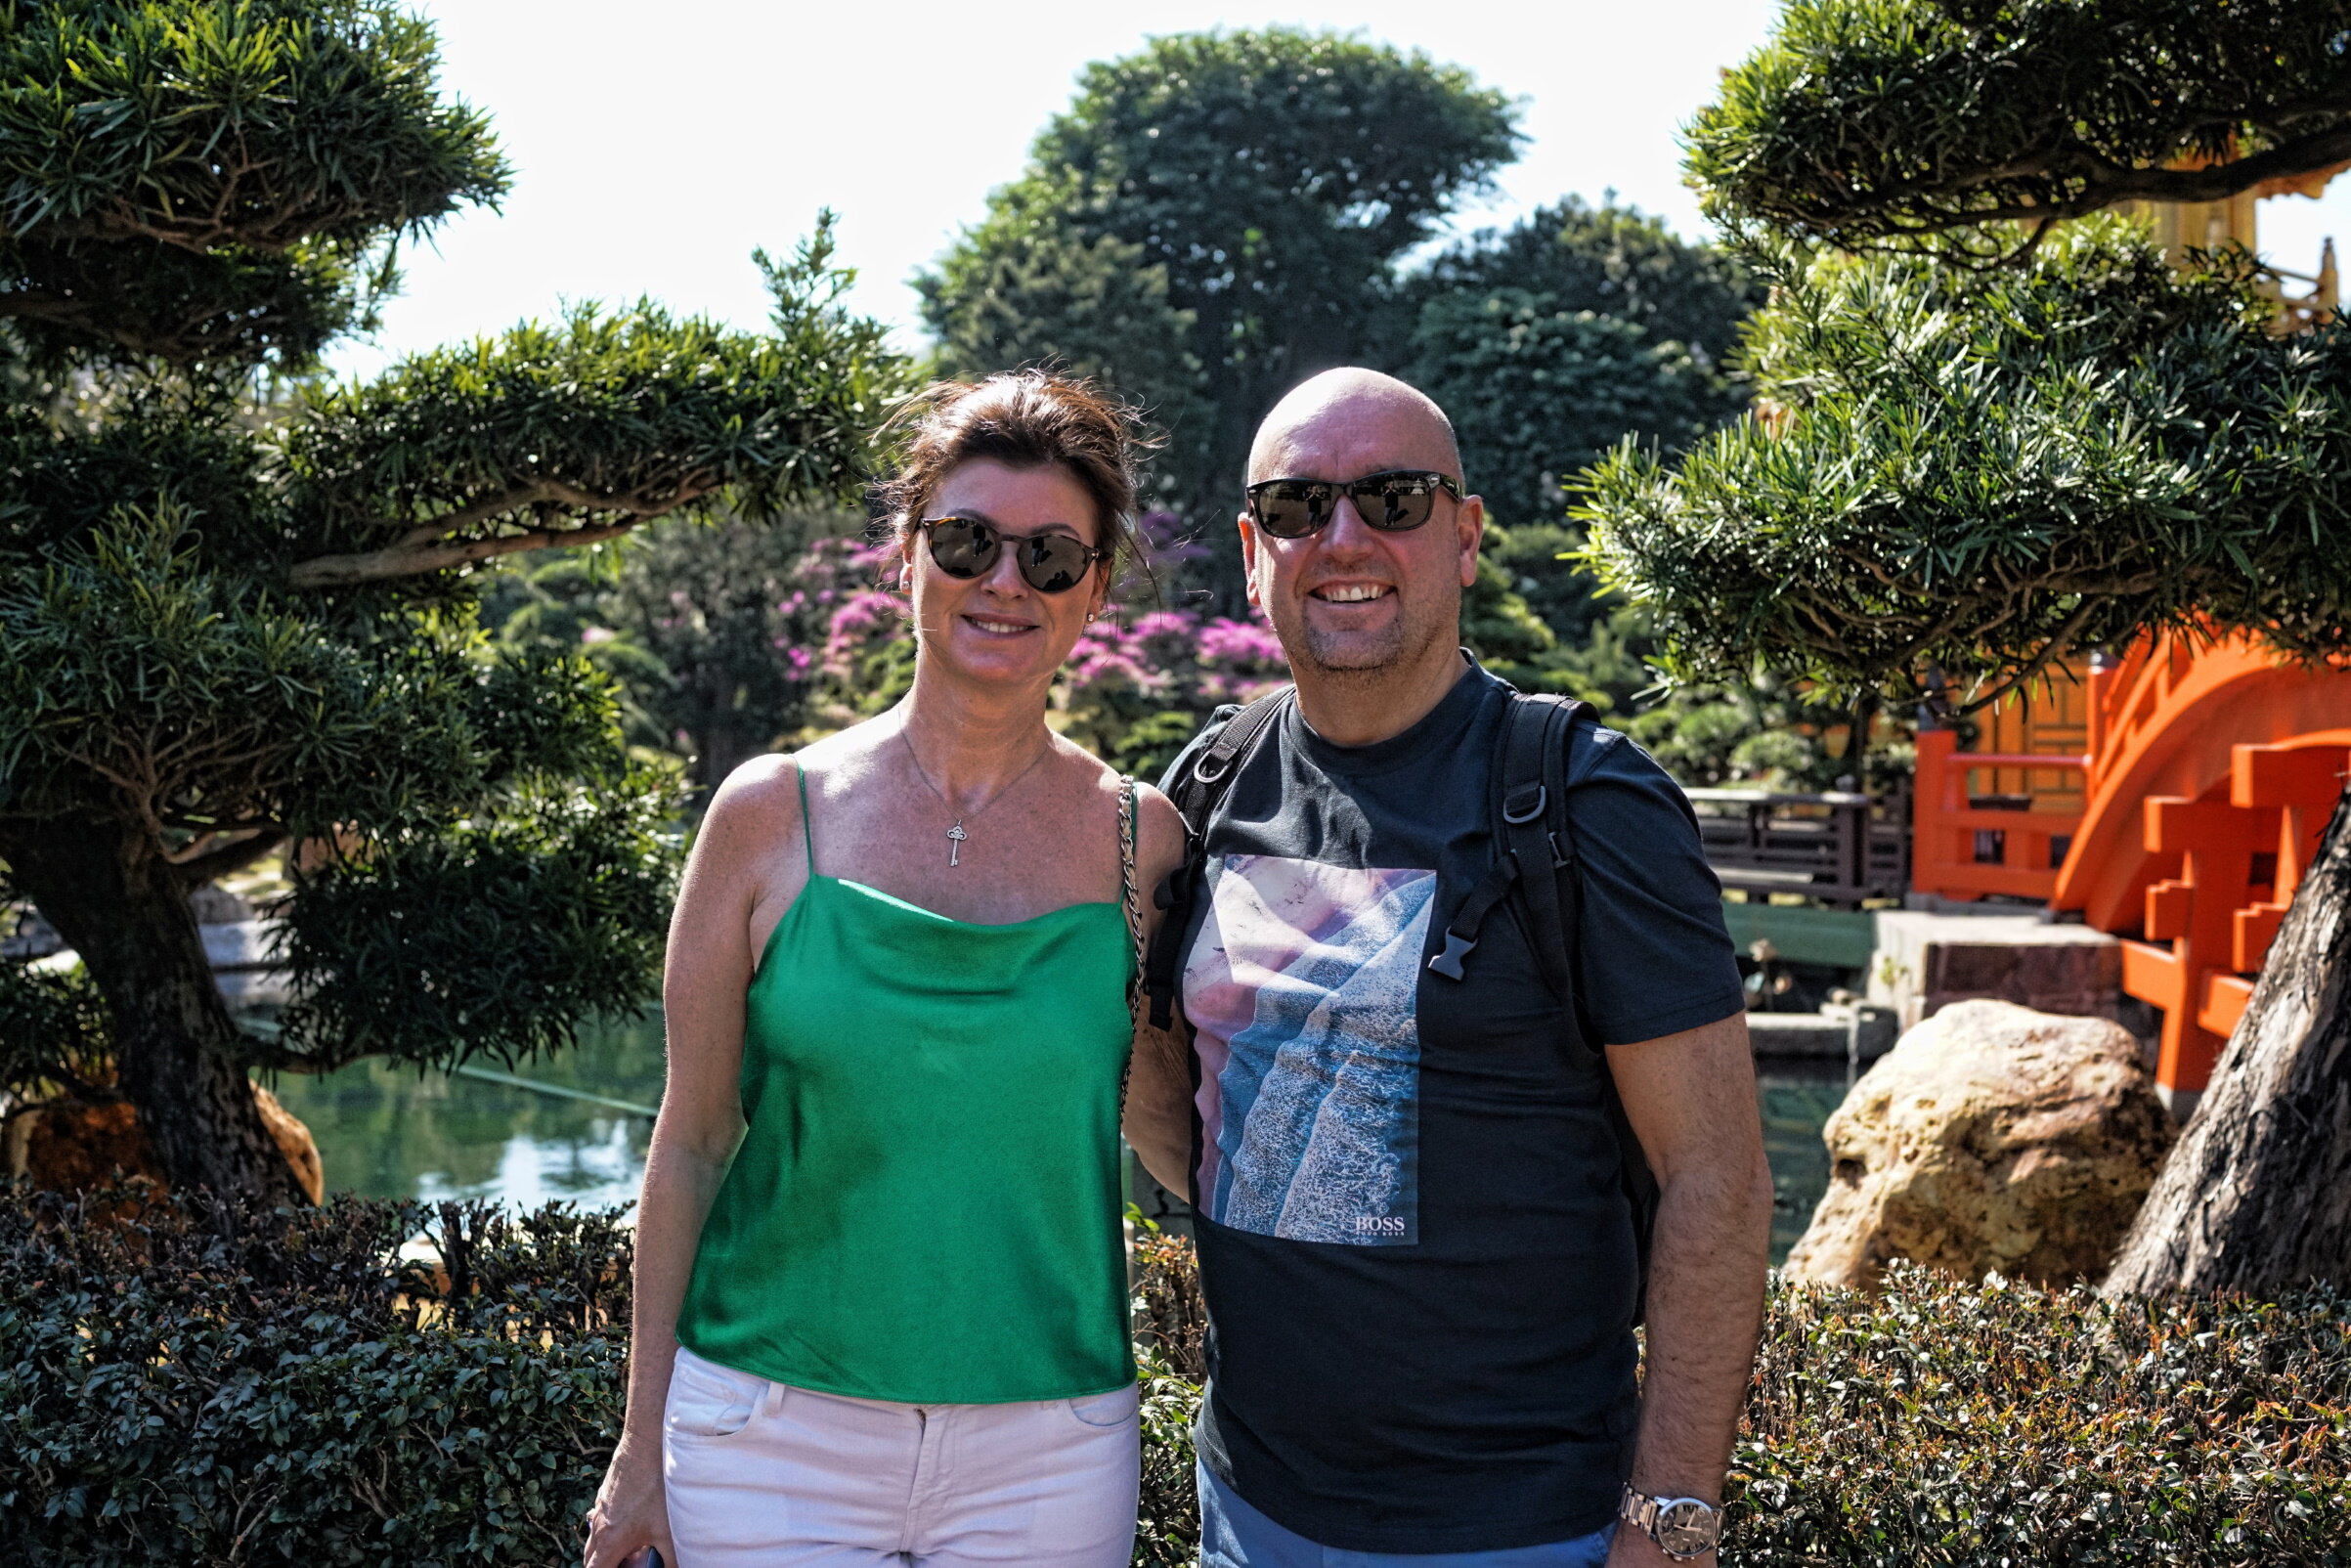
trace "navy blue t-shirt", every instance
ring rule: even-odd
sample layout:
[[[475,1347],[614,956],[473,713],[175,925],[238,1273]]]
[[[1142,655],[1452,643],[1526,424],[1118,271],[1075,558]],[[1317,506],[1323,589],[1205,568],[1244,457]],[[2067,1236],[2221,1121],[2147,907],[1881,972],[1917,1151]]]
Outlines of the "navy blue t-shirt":
[[[1504,1549],[1587,1535],[1612,1517],[1634,1437],[1636,1251],[1595,1051],[1582,1049],[1536,965],[1513,902],[1490,912],[1459,982],[1425,968],[1455,908],[1492,864],[1489,773],[1510,688],[1473,666],[1432,713],[1399,736],[1363,748],[1335,747],[1312,733],[1292,706],[1261,741],[1205,829],[1208,875],[1181,984],[1197,1068],[1197,1241],[1209,1318],[1209,1391],[1197,1433],[1202,1462],[1254,1506],[1296,1533],[1335,1549],[1404,1553]],[[1740,978],[1693,814],[1677,784],[1623,734],[1581,723],[1569,744],[1570,809],[1583,879],[1577,972],[1596,1044],[1644,1042],[1740,1011]]]

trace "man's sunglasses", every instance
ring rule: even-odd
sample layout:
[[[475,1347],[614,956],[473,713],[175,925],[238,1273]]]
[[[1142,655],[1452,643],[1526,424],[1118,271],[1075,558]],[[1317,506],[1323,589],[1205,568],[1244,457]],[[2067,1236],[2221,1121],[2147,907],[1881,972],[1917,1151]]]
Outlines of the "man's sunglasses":
[[[1457,481],[1434,471],[1393,470],[1373,473],[1349,482],[1287,478],[1265,481],[1246,487],[1247,508],[1255,526],[1270,536],[1284,539],[1306,538],[1322,530],[1333,517],[1339,496],[1348,496],[1365,524],[1383,531],[1402,532],[1417,529],[1429,521],[1439,490],[1458,501],[1462,496]]]
[[[1041,593],[1061,593],[1078,585],[1096,562],[1109,558],[1110,551],[1095,548],[1067,534],[1005,535],[984,520],[955,516],[922,520],[918,526],[929,534],[931,559],[947,576],[966,580],[980,578],[994,568],[1001,548],[1011,545],[1022,578]]]

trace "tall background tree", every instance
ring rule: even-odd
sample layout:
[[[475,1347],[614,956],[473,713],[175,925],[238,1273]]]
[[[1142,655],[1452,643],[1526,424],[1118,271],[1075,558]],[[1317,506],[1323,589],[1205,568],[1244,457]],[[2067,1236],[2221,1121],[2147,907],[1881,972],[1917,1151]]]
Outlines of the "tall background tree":
[[[633,1006],[650,992],[675,850],[663,832],[675,796],[663,775],[629,762],[610,682],[577,656],[493,648],[478,626],[470,567],[505,555],[615,537],[650,517],[730,504],[752,516],[851,488],[870,426],[902,378],[877,326],[844,313],[825,231],[767,274],[777,304],[773,332],[745,334],[643,305],[572,316],[404,362],[370,384],[308,382],[321,347],[360,325],[393,280],[392,249],[462,205],[497,200],[508,179],[482,113],[438,94],[430,29],[388,6],[334,0],[77,0],[0,9],[0,891],[28,899],[82,956],[79,980],[0,963],[0,1018],[48,1031],[11,1034],[0,1067],[128,1099],[170,1182],[293,1198],[292,1176],[260,1123],[246,1078],[256,1061],[318,1068],[375,1052],[432,1063],[558,1047],[583,1015]],[[282,931],[300,999],[268,1051],[239,1031],[214,985],[188,899],[206,881],[300,844]]]
[[[1754,228],[1759,264],[1780,290],[1747,356],[1766,410],[1668,464],[1633,451],[1612,456],[1592,480],[1593,557],[1605,577],[1653,609],[1676,673],[1735,676],[1763,662],[1803,675],[1828,700],[1990,703],[2065,657],[2161,628],[2245,632],[2293,659],[2351,659],[2351,536],[2341,476],[2351,454],[2351,332],[2337,323],[2286,336],[2246,257],[2204,257],[2176,274],[2144,236],[2112,220],[2058,227],[2123,199],[2206,200],[2322,172],[2351,156],[2351,7],[2169,0],[1800,0],[1691,129],[1689,166],[1718,217]],[[2148,1198],[2108,1288],[2231,1287],[2267,1292],[2351,1278],[2351,812],[2339,807],[2199,1111]],[[1869,260],[1808,247],[1819,242],[1892,253]]]
[[[1170,443],[1158,465],[1171,504],[1197,526],[1232,514],[1254,425],[1285,388],[1312,371],[1361,358],[1378,331],[1397,259],[1429,239],[1458,198],[1482,191],[1520,142],[1511,105],[1459,70],[1355,38],[1273,28],[1166,36],[1132,56],[1087,67],[1074,102],[1040,132],[1024,173],[991,196],[987,216],[963,236],[921,282],[927,319],[949,370],[983,370],[1053,355],[1082,370],[1103,370],[1169,426]],[[1207,530],[1228,590],[1238,581],[1236,548],[1220,528]]]

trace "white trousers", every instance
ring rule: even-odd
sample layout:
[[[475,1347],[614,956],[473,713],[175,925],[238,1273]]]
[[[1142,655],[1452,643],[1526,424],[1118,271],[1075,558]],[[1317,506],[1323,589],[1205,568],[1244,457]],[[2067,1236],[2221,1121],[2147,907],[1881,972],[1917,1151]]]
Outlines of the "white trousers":
[[[951,1568],[982,1564],[1051,1568],[1125,1568],[1131,1555],[1139,1484],[1138,1393],[1134,1387],[1084,1398],[1009,1404],[922,1406],[842,1397],[777,1383],[716,1365],[679,1347],[663,1420],[669,1520],[681,1568]]]

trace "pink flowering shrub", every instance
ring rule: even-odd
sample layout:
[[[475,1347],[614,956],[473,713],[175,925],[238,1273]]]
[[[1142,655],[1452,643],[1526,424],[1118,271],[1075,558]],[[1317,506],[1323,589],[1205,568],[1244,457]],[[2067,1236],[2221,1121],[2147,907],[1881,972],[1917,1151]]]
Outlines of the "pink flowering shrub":
[[[1154,779],[1218,705],[1248,701],[1287,680],[1287,668],[1277,639],[1261,622],[1202,617],[1180,609],[1146,612],[1129,622],[1117,617],[1093,624],[1079,640],[1059,688],[1058,699],[1067,718],[1063,732],[1124,770]]]
[[[894,590],[901,560],[893,544],[844,538],[817,541],[808,547],[797,575],[822,635],[811,664],[819,686],[816,707],[828,719],[844,724],[883,710],[901,697],[912,681],[913,646],[907,602]]]

